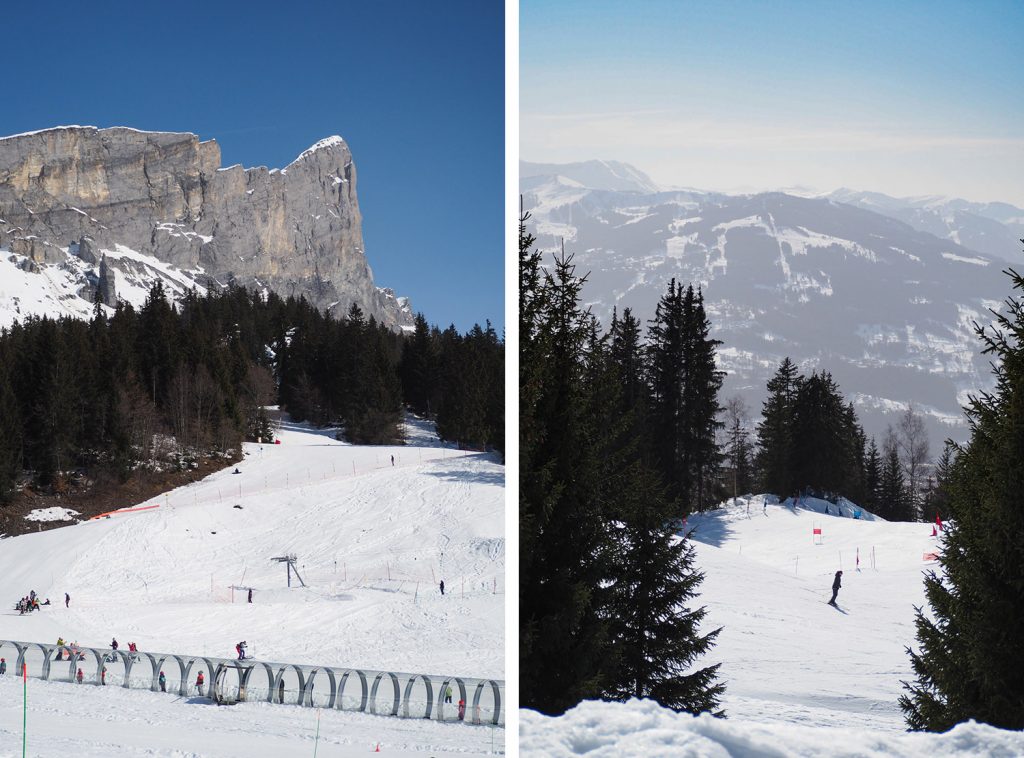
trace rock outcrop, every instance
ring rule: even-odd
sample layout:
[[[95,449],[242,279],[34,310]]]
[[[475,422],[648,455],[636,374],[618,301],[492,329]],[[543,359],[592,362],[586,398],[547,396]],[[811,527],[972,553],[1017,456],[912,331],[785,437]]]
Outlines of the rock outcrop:
[[[352,303],[392,328],[413,323],[407,306],[389,290],[376,288],[364,252],[354,164],[349,148],[341,137],[330,137],[309,148],[284,169],[222,167],[218,143],[187,133],[146,132],[120,127],[102,129],[76,126],[57,128],[0,139],[0,247],[40,264],[60,262],[72,254],[99,267],[106,251],[129,249],[168,264],[208,286],[235,284],[290,295],[304,295],[317,306],[343,316]],[[114,277],[109,269],[100,275],[105,299],[112,294]]]

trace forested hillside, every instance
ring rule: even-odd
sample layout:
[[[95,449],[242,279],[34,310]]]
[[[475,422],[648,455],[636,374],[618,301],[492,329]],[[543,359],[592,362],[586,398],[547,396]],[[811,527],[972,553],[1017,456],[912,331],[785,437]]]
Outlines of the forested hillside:
[[[346,440],[364,445],[401,443],[403,408],[435,419],[440,436],[462,447],[503,450],[504,343],[489,325],[460,334],[452,326],[442,332],[419,315],[413,335],[395,333],[353,307],[341,321],[322,313],[303,298],[265,297],[238,287],[202,298],[193,292],[172,306],[158,282],[140,310],[122,302],[110,318],[98,307],[91,320],[32,318],[0,332],[0,500],[7,502],[22,489],[57,495],[88,480],[127,481],[140,471],[188,470],[204,459],[237,457],[242,439],[270,441],[274,433],[265,407],[278,404],[296,420],[340,427]]]

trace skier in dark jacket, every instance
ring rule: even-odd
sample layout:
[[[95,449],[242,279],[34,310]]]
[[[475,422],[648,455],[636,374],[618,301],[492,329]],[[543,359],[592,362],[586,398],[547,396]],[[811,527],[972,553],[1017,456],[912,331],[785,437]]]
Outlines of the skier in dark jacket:
[[[836,572],[833,584],[832,585],[833,594],[829,604],[836,606],[836,598],[839,590],[841,586],[841,577],[843,572],[840,570]]]
[[[441,580],[440,583],[440,590],[442,597],[445,593],[445,584],[443,580]]]

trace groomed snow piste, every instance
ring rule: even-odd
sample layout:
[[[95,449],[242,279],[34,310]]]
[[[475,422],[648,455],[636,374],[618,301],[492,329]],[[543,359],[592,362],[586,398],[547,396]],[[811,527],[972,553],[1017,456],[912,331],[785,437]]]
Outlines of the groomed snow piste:
[[[764,506],[764,497],[754,496],[689,519],[700,567],[705,573],[698,602],[708,608],[702,631],[722,627],[715,649],[698,664],[722,663],[719,674],[727,689],[723,704],[728,720],[678,715],[646,700],[623,704],[586,702],[559,718],[548,718],[531,711],[521,711],[521,751],[524,756],[563,756],[855,756],[1024,755],[1024,735],[979,725],[963,725],[947,735],[908,734],[896,700],[902,692],[900,681],[914,678],[905,647],[917,647],[913,625],[914,605],[925,605],[922,572],[937,566],[929,557],[939,548],[930,524],[886,522],[862,511],[860,519],[852,519],[853,507],[845,504],[842,516],[825,514],[825,502],[811,499]],[[836,610],[827,604],[836,570],[844,571]]]
[[[245,638],[255,659],[504,679],[504,469],[492,456],[443,448],[427,425],[410,418],[408,446],[362,448],[333,440],[333,433],[285,423],[278,445],[245,444],[245,460],[216,474],[143,504],[160,507],[0,541],[0,571],[7,596],[0,599],[0,639],[54,642],[57,638],[105,648],[115,636],[125,649],[131,640],[142,650],[233,657],[235,643]],[[36,736],[30,755],[226,755],[273,756],[311,752],[315,709],[250,703],[217,709],[204,700],[138,691],[39,682],[29,679],[29,734]],[[457,752],[476,756],[503,749],[505,730],[323,711],[320,736],[335,747],[322,755],[363,754],[376,746],[393,755]],[[9,672],[0,682],[0,753],[21,742],[21,686]],[[12,610],[15,600],[33,589],[54,604],[24,617]],[[270,559],[292,553],[307,587],[286,587],[286,567]],[[230,587],[254,587],[254,603],[246,603],[246,591]],[[437,589],[441,577],[446,581],[446,596]]]

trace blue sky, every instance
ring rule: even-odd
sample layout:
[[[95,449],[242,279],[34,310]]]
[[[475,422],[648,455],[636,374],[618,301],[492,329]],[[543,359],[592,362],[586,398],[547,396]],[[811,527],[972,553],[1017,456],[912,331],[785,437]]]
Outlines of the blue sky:
[[[521,156],[527,160],[562,161],[602,158],[629,161],[663,184],[718,189],[760,189],[804,185],[827,191],[842,186],[901,194],[954,194],[977,200],[1024,200],[1024,69],[1019,45],[1024,27],[1024,2],[767,2],[659,0],[632,3],[597,0],[522,0],[520,4],[521,76]]]
[[[220,143],[223,165],[283,167],[320,138],[337,133],[349,143],[358,171],[358,191],[367,256],[377,284],[412,298],[413,306],[443,328],[453,322],[460,331],[486,319],[503,329],[504,165],[504,14],[502,2],[390,0],[355,2],[231,2],[182,0],[174,3],[107,2],[5,3],[2,16],[4,104],[0,112],[0,135],[64,124],[123,125],[152,130],[191,131]]]

